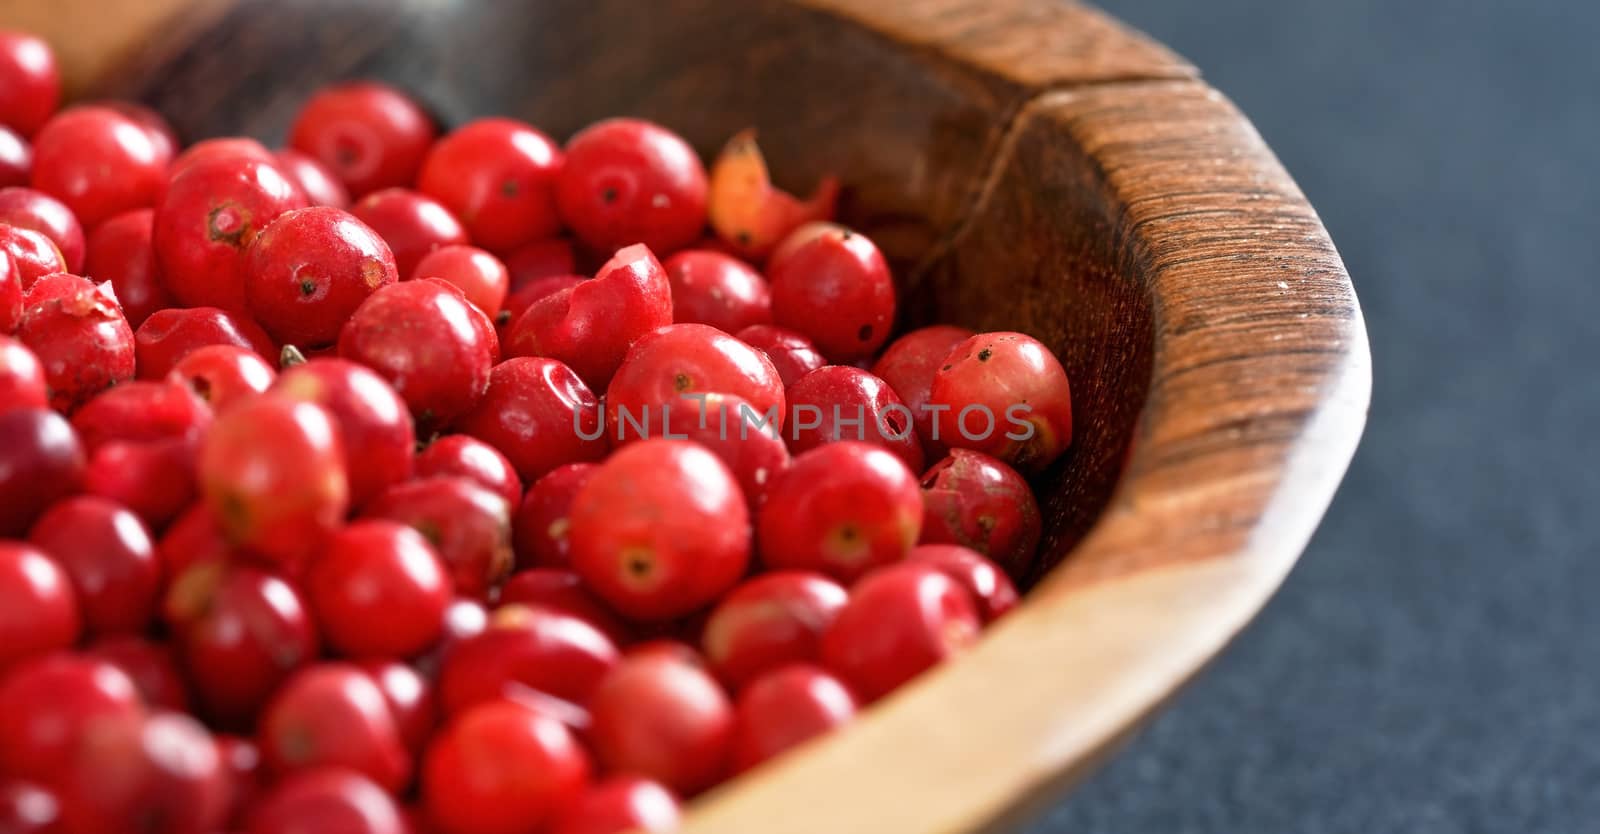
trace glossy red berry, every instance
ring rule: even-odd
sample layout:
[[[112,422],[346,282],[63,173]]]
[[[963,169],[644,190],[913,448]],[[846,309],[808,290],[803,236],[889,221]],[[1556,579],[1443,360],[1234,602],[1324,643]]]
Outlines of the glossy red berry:
[[[188,715],[174,712],[158,712],[147,715],[120,716],[86,730],[78,741],[71,766],[61,780],[64,830],[73,834],[110,831],[129,831],[144,834],[208,834],[223,824],[229,797],[229,778],[214,739],[204,726]]]
[[[125,506],[150,527],[161,527],[194,501],[197,494],[193,468],[198,439],[184,438],[169,438],[145,442],[113,440],[96,447],[90,454],[82,485],[86,493],[102,497]]]
[[[921,442],[914,429],[912,412],[883,380],[859,368],[835,365],[823,367],[809,373],[788,388],[789,404],[794,416],[787,434],[790,450],[798,455],[827,443],[850,440],[877,445],[895,454],[913,473],[922,471],[924,461]]]
[[[570,514],[572,504],[579,490],[590,480],[597,468],[594,463],[574,463],[558,467],[537,480],[529,489],[514,519],[514,538],[518,567],[566,567],[571,563]]]
[[[417,668],[406,662],[380,659],[367,659],[356,664],[372,678],[384,695],[406,748],[414,755],[420,755],[438,720],[438,710],[432,684]]]
[[[275,152],[274,157],[278,165],[305,193],[311,205],[347,209],[351,203],[350,193],[330,168],[314,157],[293,148],[285,148]]]
[[[49,393],[43,367],[33,352],[20,342],[0,333],[0,413],[20,408],[48,408]]]
[[[169,589],[194,565],[208,564],[214,567],[234,557],[237,552],[226,540],[218,523],[207,507],[197,502],[180,513],[163,533],[157,543],[157,555],[163,567],[163,574]],[[164,610],[172,600],[168,594],[163,601]],[[215,575],[205,577],[208,581],[216,579]]]
[[[213,307],[193,307],[185,309],[163,309],[148,316],[135,333],[136,354],[139,378],[157,380],[166,377],[182,359],[198,349],[212,345],[230,345],[250,350],[275,367],[278,357],[277,348],[265,331],[251,319]]]
[[[105,291],[83,278],[65,274],[48,276],[35,283],[24,300],[24,310],[16,337],[31,349],[44,368],[51,393],[51,406],[68,413],[104,389],[133,377],[135,369],[134,336],[118,305]]]
[[[533,280],[518,290],[508,294],[500,312],[495,319],[501,343],[511,350],[511,339],[515,325],[531,305],[547,297],[577,285],[586,280],[583,276],[571,275],[557,275]]]
[[[422,428],[443,425],[473,409],[481,401],[489,385],[490,371],[498,355],[498,342],[491,321],[454,286],[431,278],[389,285],[376,292],[358,307],[339,337],[339,356],[372,368],[404,398]]]
[[[200,492],[230,540],[282,565],[295,566],[312,556],[341,523],[350,502],[342,445],[336,424],[328,411],[315,404],[267,395],[236,404],[218,417],[202,443],[198,465]]]
[[[313,348],[333,344],[352,313],[374,292],[398,281],[395,261],[387,245],[373,230],[342,209],[320,206],[285,212],[267,225],[250,245],[246,253],[245,301],[254,318],[278,341]]]
[[[749,684],[739,696],[735,707],[736,723],[733,746],[734,767],[744,771],[850,722],[856,714],[855,698],[844,683],[824,670],[810,665],[791,665],[771,671]]]
[[[1019,332],[998,332],[975,335],[953,348],[934,377],[929,402],[944,409],[935,416],[940,441],[954,448],[967,448],[989,454],[1027,473],[1041,470],[1058,458],[1072,442],[1072,416],[1071,394],[1067,375],[1055,356],[1039,341]]]
[[[63,651],[38,656],[11,667],[0,681],[0,770],[9,776],[51,784],[57,782],[71,767],[78,740],[93,726],[119,718],[136,717],[143,709],[135,685],[119,668],[106,662]]]
[[[494,367],[486,394],[473,410],[457,421],[457,428],[495,447],[510,460],[523,480],[534,481],[558,466],[569,463],[595,461],[605,457],[606,445],[601,428],[600,401],[573,371],[557,359],[514,357]]]
[[[712,610],[702,633],[701,643],[708,665],[735,692],[765,672],[794,663],[819,662],[821,637],[845,604],[848,595],[842,586],[821,574],[805,571],[776,571],[750,579],[733,590]]]
[[[646,246],[631,246],[621,250],[603,266],[592,280],[584,281],[532,303],[513,327],[507,353],[518,356],[545,356],[565,362],[594,389],[604,387],[620,365],[633,341],[672,322],[671,290],[663,268]]]
[[[718,393],[700,395],[673,409],[660,433],[663,438],[686,439],[704,447],[720,458],[737,480],[753,512],[765,499],[766,491],[774,479],[789,466],[791,457],[780,433],[769,418],[770,412],[765,414],[741,397]]]
[[[849,601],[824,636],[822,651],[825,665],[868,701],[873,701],[974,643],[982,626],[974,602],[961,585],[937,568],[920,562],[884,567],[862,578],[852,589]]]
[[[165,285],[178,301],[188,307],[211,306],[238,313],[246,310],[245,287],[248,270],[246,254],[252,242],[280,214],[307,206],[305,194],[277,168],[274,162],[241,156],[219,156],[190,163],[174,176],[156,212],[153,240]]]
[[[572,244],[564,238],[550,238],[530,242],[504,255],[504,263],[510,275],[510,289],[514,292],[534,281],[548,277],[571,275],[576,272],[576,259]]]
[[[706,449],[684,441],[653,439],[633,444],[610,457],[576,496],[571,511],[572,566],[594,591],[625,616],[638,620],[660,621],[686,615],[710,603],[735,584],[744,573],[750,558],[750,528],[745,500],[727,467]]]
[[[175,158],[180,148],[180,142],[170,122],[158,112],[148,107],[131,101],[107,99],[88,102],[93,106],[106,108],[123,116],[141,127],[147,134],[161,156],[169,161]]]
[[[336,767],[323,767],[293,772],[277,782],[249,808],[244,834],[415,834],[392,796],[370,779],[352,770]]]
[[[358,667],[347,663],[323,663],[305,667],[288,678],[262,712],[257,740],[267,771],[280,775],[318,767],[345,767],[363,774],[393,793],[402,790],[410,780],[412,763],[385,696],[371,676]]]
[[[653,780],[630,776],[617,776],[590,787],[568,806],[550,829],[551,834],[669,834],[678,830],[681,822],[681,814],[677,800],[669,790]]]
[[[398,274],[410,280],[423,257],[440,247],[466,244],[470,242],[465,228],[449,209],[431,197],[405,188],[390,188],[374,192],[357,201],[351,210],[356,217],[379,233],[389,245],[396,259]]]
[[[960,584],[971,596],[984,623],[990,623],[1016,606],[1019,596],[1013,583],[1000,566],[967,547],[949,544],[924,544],[916,547],[909,553],[906,561],[929,565],[940,570]]]
[[[78,490],[85,466],[85,452],[75,432],[68,421],[53,411],[33,408],[19,408],[0,414],[0,537],[19,536],[31,525],[35,518],[56,500]]]
[[[476,704],[500,698],[517,698],[519,688],[525,687],[581,707],[587,705],[601,679],[616,665],[620,654],[611,640],[584,619],[552,608],[514,604],[501,607],[491,617],[487,630],[458,642],[446,656],[438,677],[440,704],[446,715],[455,715]]]
[[[0,123],[0,187],[27,186],[31,175],[32,159],[32,149],[26,139],[9,127]]]
[[[463,477],[474,481],[506,499],[508,506],[516,507],[521,504],[523,496],[522,483],[511,462],[491,445],[469,435],[455,434],[438,438],[429,443],[416,457],[415,468],[416,477],[420,479],[450,476]]]
[[[41,277],[66,271],[65,261],[59,249],[48,236],[40,232],[6,223],[0,223],[0,250],[11,257],[17,280],[17,291],[26,291]]]
[[[68,206],[46,192],[28,188],[0,188],[0,222],[35,231],[45,235],[56,245],[68,272],[77,273],[83,271],[86,247],[84,229],[78,218]],[[89,271],[98,280],[106,280],[111,276],[101,276]]]
[[[654,779],[688,797],[714,785],[728,772],[734,728],[733,708],[715,680],[699,666],[663,651],[627,656],[602,682],[591,701],[593,724],[589,737],[600,761],[612,771],[632,773]]]
[[[436,477],[396,484],[374,499],[365,510],[366,517],[392,520],[415,528],[433,547],[445,566],[458,593],[480,598],[509,574],[513,563],[510,541],[510,507],[502,497],[471,480],[459,477]]]
[[[70,579],[60,565],[39,549],[19,542],[0,542],[0,673],[24,659],[71,646],[79,637],[81,624],[79,609]]]
[[[179,360],[167,376],[168,380],[181,382],[207,403],[218,413],[269,389],[277,376],[271,365],[253,350],[229,344],[215,344],[201,347]]]
[[[492,318],[497,316],[505,302],[509,287],[510,275],[505,265],[491,253],[472,246],[453,245],[439,248],[423,257],[411,278],[437,278],[458,287],[473,304]]]
[[[914,476],[897,457],[883,449],[851,440],[824,445],[797,457],[789,469],[772,485],[757,518],[762,558],[769,567],[819,571],[848,584],[875,567],[901,561],[917,540],[923,511],[920,491]]]
[[[334,535],[309,569],[304,585],[311,607],[327,645],[348,657],[402,658],[421,653],[438,641],[443,633],[445,613],[454,596],[451,580],[431,545],[412,528],[390,521],[356,521]]]
[[[121,212],[153,206],[165,185],[170,160],[141,125],[106,107],[82,106],[65,110],[46,123],[33,140],[34,156],[31,184],[35,188],[56,197],[66,204],[84,226],[92,228],[103,220]]]
[[[934,375],[944,363],[945,358],[956,345],[975,334],[971,330],[953,325],[935,325],[912,331],[895,340],[872,365],[871,372],[886,382],[910,411],[927,458],[933,460],[944,455],[945,445],[932,439],[934,412],[927,409]]]
[[[706,172],[696,152],[678,135],[654,123],[638,119],[618,118],[600,121],[577,133],[566,145],[566,162],[558,182],[557,199],[562,220],[582,241],[598,251],[607,252],[640,242],[659,253],[668,254],[697,240],[706,224],[707,186]]]
[[[733,334],[747,327],[772,323],[770,291],[764,278],[745,262],[723,253],[706,250],[685,250],[674,255],[662,263],[672,285],[674,321],[705,324]]]
[[[33,136],[56,110],[61,98],[61,78],[55,55],[48,44],[41,38],[23,32],[0,30],[0,123],[12,128],[25,136]]]
[[[999,460],[979,452],[957,448],[926,472],[922,479],[925,513],[920,542],[930,544],[945,543],[962,545],[992,559],[1012,576],[1023,577],[1031,566],[1041,534],[1041,516],[1032,490],[1020,474]]]
[[[632,636],[626,625],[596,596],[585,585],[576,573],[564,568],[530,568],[514,574],[501,589],[500,602],[502,606],[523,605],[553,610],[579,618],[597,629],[619,646],[630,643]]]
[[[806,335],[824,355],[838,363],[868,357],[884,344],[893,326],[896,306],[894,285],[886,263],[876,246],[866,236],[847,230],[820,233],[769,267],[775,323]]]
[[[826,365],[827,361],[807,337],[797,332],[763,324],[747,327],[737,333],[736,338],[766,354],[777,370],[785,386],[791,386],[808,373]]]
[[[323,87],[304,104],[290,129],[289,144],[326,165],[354,195],[363,195],[381,188],[410,185],[437,133],[430,117],[407,95],[389,86],[372,81],[355,81]]]
[[[688,410],[698,417],[701,394],[722,393],[742,398],[780,430],[785,422],[785,391],[780,376],[764,354],[714,327],[698,324],[673,324],[646,334],[633,343],[610,383],[606,395],[608,433],[615,438],[661,437],[673,410]]]
[[[176,156],[171,164],[169,175],[174,178],[191,166],[213,160],[235,158],[242,158],[277,165],[277,157],[257,140],[248,137],[232,136],[208,138],[195,142]]]
[[[332,416],[339,431],[345,470],[349,479],[351,506],[360,507],[389,487],[406,479],[412,474],[416,438],[411,416],[399,394],[376,373],[360,365],[342,359],[320,358],[290,367],[281,373],[272,389],[275,396],[321,405]]]
[[[195,693],[211,718],[227,726],[246,726],[286,677],[297,668],[317,658],[317,636],[305,600],[294,586],[273,575],[244,565],[201,560],[174,579],[163,605],[182,663]]]
[[[173,300],[162,282],[152,240],[154,211],[150,209],[137,209],[112,216],[98,225],[88,239],[85,272],[99,280],[109,281],[130,325],[137,329],[153,313],[172,306]]]
[[[439,200],[464,222],[475,244],[496,251],[506,251],[555,234],[561,228],[556,209],[556,182],[562,168],[562,152],[548,136],[527,124],[512,119],[495,117],[471,121],[442,138],[430,151],[417,178],[419,190]]]
[[[498,700],[481,704],[454,718],[434,739],[427,752],[422,774],[422,796],[430,820],[440,834],[519,834],[539,830],[582,791],[589,779],[590,767],[586,753],[565,726],[547,714],[512,701]]]
[[[87,655],[106,661],[118,667],[133,681],[144,703],[151,708],[185,711],[190,710],[190,699],[172,647],[169,643],[155,641],[138,635],[125,634],[105,637],[95,641],[84,650]]]
[[[161,582],[160,567],[149,532],[137,516],[125,508],[97,496],[79,496],[56,503],[31,527],[29,541],[50,555],[68,573],[77,594],[86,627],[92,633],[140,632],[151,623]]]

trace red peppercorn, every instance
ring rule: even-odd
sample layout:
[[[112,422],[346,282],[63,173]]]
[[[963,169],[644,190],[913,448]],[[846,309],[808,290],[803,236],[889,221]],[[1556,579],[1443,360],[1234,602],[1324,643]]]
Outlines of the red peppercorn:
[[[510,290],[516,291],[539,279],[557,276],[573,275],[576,271],[576,261],[572,244],[564,238],[550,238],[527,243],[506,254],[503,261],[510,275]]]
[[[910,411],[927,459],[938,459],[945,454],[946,444],[932,440],[934,413],[927,408],[934,375],[944,362],[945,358],[956,345],[975,334],[966,328],[949,325],[935,325],[914,330],[895,340],[872,365],[871,372],[888,383]]]
[[[739,771],[744,771],[850,722],[856,714],[856,700],[842,681],[822,669],[808,665],[791,665],[770,672],[750,683],[739,696],[735,707],[736,723],[733,746],[734,767]]]
[[[534,568],[520,571],[512,576],[501,589],[500,600],[502,606],[523,605],[544,608],[577,617],[605,634],[613,643],[620,646],[631,642],[632,635],[627,627],[601,600],[585,587],[580,577],[573,571],[563,568]]]
[[[363,514],[370,518],[388,519],[414,527],[432,545],[445,566],[459,594],[480,598],[509,574],[513,563],[510,541],[509,506],[502,497],[471,480],[459,477],[436,477],[393,485],[371,502]]]
[[[314,207],[284,212],[263,229],[246,251],[245,298],[252,315],[274,338],[282,342],[315,348],[333,344],[352,313],[374,292],[398,281],[394,257],[378,234],[347,212],[331,207]]]
[[[603,253],[631,244],[642,243],[660,254],[668,254],[697,240],[706,222],[708,178],[696,152],[678,135],[654,123],[638,119],[618,118],[597,122],[574,135],[566,146],[566,161],[559,178],[557,196],[561,218],[585,244]]]
[[[169,121],[158,112],[148,107],[129,101],[108,99],[89,102],[90,105],[108,109],[119,114],[140,126],[146,133],[156,148],[158,155],[169,161],[175,159],[180,149],[180,143],[176,134]]]
[[[356,217],[379,233],[389,245],[395,257],[399,275],[410,279],[424,256],[440,247],[466,244],[470,242],[465,228],[451,211],[432,197],[405,188],[390,188],[374,192],[357,201],[351,210]]]
[[[56,783],[72,765],[76,744],[90,723],[137,716],[143,709],[134,683],[116,665],[64,651],[37,656],[10,668],[0,683],[0,771],[12,777],[33,780],[48,784]]]
[[[477,704],[503,697],[515,697],[517,687],[525,687],[581,707],[588,703],[601,679],[617,664],[619,652],[611,640],[584,619],[552,608],[514,604],[495,610],[485,631],[459,641],[444,659],[438,678],[440,705],[446,715],[456,715]]]
[[[349,663],[323,663],[305,667],[289,677],[269,702],[261,716],[257,740],[266,769],[278,775],[324,766],[345,767],[363,774],[392,793],[402,790],[410,780],[412,763],[386,699],[376,682],[360,668]]]
[[[1018,593],[1011,580],[1000,566],[967,547],[947,544],[924,544],[915,548],[909,553],[906,561],[930,565],[942,571],[960,584],[971,596],[984,623],[989,623],[1014,608],[1018,601]]]
[[[264,396],[238,403],[219,416],[203,440],[198,465],[201,493],[230,540],[291,569],[310,557],[337,528],[350,502],[341,440],[332,415],[320,406],[287,398]]]
[[[5,335],[0,335],[0,413],[22,408],[48,408],[48,389],[43,367],[33,352],[20,342]]]
[[[312,610],[328,645],[348,657],[402,658],[417,654],[431,647],[443,634],[445,613],[454,596],[450,579],[433,548],[414,529],[391,521],[357,521],[334,535],[307,573],[305,587]]]
[[[61,95],[61,78],[54,53],[43,39],[23,32],[0,30],[0,122],[27,137],[33,136],[57,108]]]
[[[606,444],[602,435],[600,401],[574,372],[558,360],[517,356],[494,367],[486,394],[476,408],[459,420],[456,427],[494,446],[510,460],[523,480],[533,481],[562,464],[600,460],[605,456]]]
[[[137,381],[117,386],[99,394],[73,415],[72,423],[83,444],[91,451],[116,440],[144,443],[173,439],[197,439],[212,422],[212,413],[205,403],[184,385],[174,381],[155,382]]]
[[[96,496],[79,496],[55,503],[33,526],[29,536],[30,542],[52,556],[69,574],[78,597],[86,628],[92,633],[138,632],[145,629],[153,618],[160,581],[160,567],[149,532],[137,516],[121,506]]]
[[[92,228],[103,220],[121,212],[153,206],[165,185],[170,160],[141,125],[106,107],[82,106],[67,109],[48,121],[33,139],[34,158],[31,179],[32,187],[56,197],[66,204],[84,226]]]
[[[214,137],[198,141],[182,151],[173,161],[169,170],[169,179],[174,178],[191,166],[211,160],[241,158],[277,165],[277,157],[256,139],[234,135],[233,137]]]
[[[623,360],[631,344],[646,333],[671,323],[671,289],[662,266],[646,246],[630,246],[617,252],[593,278],[533,302],[513,327],[508,352],[517,356],[546,356],[566,362],[592,388],[604,388]]]
[[[477,407],[488,387],[491,369],[498,355],[498,343],[491,321],[453,285],[430,278],[403,282],[380,289],[358,307],[339,337],[339,356],[366,365],[386,379],[407,402],[420,427],[427,428],[447,423]]]
[[[663,651],[629,655],[602,681],[591,702],[593,724],[589,738],[601,762],[614,772],[628,772],[654,779],[688,797],[714,785],[728,772],[734,727],[733,708],[716,681],[699,666]]]
[[[794,415],[788,435],[791,452],[799,454],[827,443],[850,440],[881,446],[900,458],[912,472],[921,472],[924,461],[921,443],[914,429],[912,412],[883,380],[863,370],[847,366],[825,366],[809,373],[789,387],[788,396]]]
[[[473,304],[492,318],[498,316],[505,302],[511,278],[506,266],[491,253],[472,246],[453,245],[437,249],[422,258],[411,278],[437,278],[458,287]]]
[[[356,664],[372,678],[384,695],[406,748],[415,756],[419,757],[438,720],[438,712],[431,682],[413,666],[405,662],[379,659],[362,661]]]
[[[663,264],[672,286],[674,321],[706,324],[733,334],[747,327],[772,323],[770,291],[764,278],[745,262],[723,253],[706,250],[684,250],[670,257]]]
[[[12,266],[19,280],[19,289],[26,292],[40,277],[66,271],[65,261],[59,249],[47,235],[30,229],[19,227],[6,223],[0,223],[0,251],[9,255],[13,261]]]
[[[658,433],[665,438],[687,439],[704,447],[720,458],[737,480],[753,513],[764,500],[767,488],[776,477],[790,465],[790,454],[779,432],[769,419],[771,412],[764,413],[741,397],[718,393],[703,394],[674,407],[668,414],[667,424]]]
[[[274,152],[274,158],[278,165],[305,193],[311,205],[347,209],[351,203],[351,197],[344,185],[327,166],[315,158],[292,148],[285,148]]]
[[[190,710],[190,699],[171,644],[152,640],[138,635],[125,634],[104,637],[89,645],[84,651],[88,656],[107,661],[120,669],[133,681],[144,703],[151,708],[166,709],[186,712]]]
[[[745,500],[727,467],[709,451],[684,441],[653,439],[636,443],[612,455],[577,494],[571,509],[572,566],[594,591],[625,616],[639,620],[659,621],[686,615],[711,602],[735,584],[744,573],[750,557],[750,528]]]
[[[136,353],[139,378],[153,380],[163,379],[190,353],[209,345],[231,345],[252,351],[275,367],[278,357],[278,349],[263,329],[249,318],[214,307],[195,307],[184,309],[164,309],[151,314],[135,332]]]
[[[137,330],[150,315],[175,303],[162,283],[152,241],[154,212],[150,209],[137,209],[112,216],[98,225],[88,239],[85,272],[101,280],[109,281],[131,327]]]
[[[181,382],[207,403],[218,413],[269,389],[278,375],[272,367],[255,351],[229,344],[214,344],[201,347],[181,359],[167,375],[167,379]]]
[[[946,543],[962,545],[992,559],[1012,576],[1024,577],[1031,566],[1041,533],[1041,517],[1033,492],[1021,475],[997,459],[981,453],[965,449],[955,449],[923,476],[925,519],[920,541],[929,544]]]
[[[826,360],[812,343],[803,335],[794,331],[765,324],[759,324],[744,328],[736,333],[736,338],[766,354],[777,370],[785,386],[791,386],[808,373],[827,364]]]
[[[818,234],[769,266],[774,320],[779,325],[805,334],[825,355],[836,362],[847,362],[872,355],[887,339],[894,322],[896,303],[894,284],[883,256],[869,238],[856,232],[831,230]]]
[[[411,98],[390,86],[370,81],[357,81],[323,87],[304,104],[290,130],[289,145],[326,165],[354,195],[360,196],[382,188],[410,185],[437,134],[431,119]]]
[[[97,832],[126,830],[131,820],[169,834],[207,834],[223,823],[228,804],[229,780],[216,744],[207,729],[192,717],[174,712],[158,712],[150,714],[121,715],[97,721],[78,737],[71,763],[60,779],[64,830],[68,832]]]
[[[227,726],[248,726],[262,705],[292,671],[317,657],[317,637],[305,602],[295,587],[275,576],[242,564],[196,562],[173,580],[165,602],[166,617],[195,694],[213,719]]]
[[[48,236],[60,252],[67,272],[78,273],[84,268],[86,244],[82,225],[68,206],[49,194],[29,188],[0,188],[0,222],[35,231]],[[96,276],[101,281],[110,276]]]
[[[51,407],[68,413],[102,390],[133,377],[135,369],[134,335],[116,302],[107,293],[84,278],[64,273],[41,278],[28,292],[17,337],[32,350],[43,366],[51,392]]]
[[[55,501],[77,490],[85,465],[85,452],[75,432],[66,419],[51,411],[33,408],[17,408],[0,415],[0,538],[20,535],[30,526],[37,516]]]
[[[667,834],[679,830],[681,813],[676,799],[669,790],[653,780],[630,776],[615,776],[584,791],[559,817],[550,830],[551,834]]]
[[[554,235],[561,228],[555,205],[556,180],[562,169],[562,152],[548,136],[527,124],[512,119],[495,117],[471,121],[442,138],[430,151],[417,178],[419,190],[439,200],[462,220],[475,244],[492,250],[505,251]]]
[[[763,353],[716,329],[702,324],[673,324],[647,333],[634,342],[610,383],[605,397],[610,434],[620,440],[663,436],[662,428],[670,419],[671,411],[684,410],[699,416],[699,395],[722,392],[743,398],[761,415],[767,415],[775,430],[784,426],[785,390],[777,371]]]
[[[511,462],[495,448],[479,439],[467,435],[457,434],[438,438],[429,443],[416,457],[415,470],[417,479],[448,476],[463,477],[474,481],[506,499],[508,506],[516,508],[522,501],[522,484]]]
[[[849,601],[824,636],[821,652],[826,666],[851,685],[854,691],[869,701],[876,700],[945,659],[974,643],[982,626],[973,601],[961,585],[933,565],[910,563],[884,567],[862,578],[852,589]]]
[[[80,634],[80,613],[71,581],[63,569],[45,553],[34,547],[17,542],[0,542],[0,675],[20,660],[71,646]]]
[[[195,500],[197,492],[193,469],[197,440],[189,438],[171,438],[146,442],[108,441],[92,451],[83,478],[83,490],[125,506],[150,527],[162,527]]]
[[[571,275],[558,275],[534,280],[514,292],[508,294],[500,312],[495,319],[498,334],[503,345],[507,345],[509,352],[511,339],[515,324],[531,305],[542,299],[579,284],[586,280],[583,276]]]
[[[26,186],[30,180],[32,163],[32,149],[27,140],[10,128],[0,123],[0,187]]]
[[[202,564],[216,566],[233,557],[236,551],[226,540],[214,517],[203,503],[195,503],[180,514],[165,531],[157,543],[157,555],[163,567],[163,574],[168,583],[168,591],[191,566]],[[168,594],[164,599],[164,607],[173,601]],[[216,576],[206,576],[206,580],[214,580]]]
[[[848,584],[875,567],[901,561],[917,540],[923,511],[921,496],[915,477],[898,458],[883,449],[851,440],[827,444],[799,456],[769,489],[767,499],[759,511],[758,522],[762,558],[769,567],[820,571]]]
[[[422,774],[422,797],[430,819],[440,834],[511,834],[539,830],[582,791],[589,780],[590,766],[583,749],[564,725],[548,715],[513,701],[497,700],[481,704],[456,717],[435,736],[427,752]]]
[[[721,680],[736,692],[764,673],[791,663],[819,662],[821,637],[848,600],[845,588],[823,575],[806,571],[777,571],[749,579],[729,593],[712,611],[704,627],[701,643],[708,663]]]
[[[394,798],[381,787],[363,775],[344,768],[324,767],[297,771],[276,782],[251,808],[244,831],[248,834],[310,834],[314,832],[337,832],[341,834],[421,834],[410,827]]]
[[[1062,454],[1072,441],[1072,406],[1068,377],[1055,356],[1039,341],[1022,333],[996,332],[975,335],[953,348],[934,378],[928,402],[945,408],[935,416],[939,440],[953,448],[967,448],[989,454],[1027,473],[1042,470]]]
[[[345,470],[349,478],[351,505],[359,507],[392,485],[408,478],[413,470],[415,435],[410,414],[398,393],[373,371],[343,359],[319,358],[286,369],[278,378],[272,389],[276,396],[321,405],[332,416],[339,430]]]

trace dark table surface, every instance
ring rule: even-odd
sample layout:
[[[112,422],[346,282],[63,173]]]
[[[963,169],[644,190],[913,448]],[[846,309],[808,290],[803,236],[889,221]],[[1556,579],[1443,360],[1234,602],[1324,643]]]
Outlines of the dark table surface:
[[[1102,0],[1100,5],[1180,51],[1247,112],[1317,207],[1348,264],[1370,328],[1375,377],[1369,427],[1349,475],[1302,562],[1264,613],[1206,674],[1118,758],[1026,832],[1030,834],[1268,834],[1600,831],[1600,260],[1600,4],[1581,0]]]

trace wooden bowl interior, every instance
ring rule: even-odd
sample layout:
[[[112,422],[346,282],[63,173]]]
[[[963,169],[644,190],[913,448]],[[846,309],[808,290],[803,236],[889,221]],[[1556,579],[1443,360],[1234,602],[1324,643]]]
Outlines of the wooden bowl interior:
[[[240,132],[279,142],[298,105],[320,84],[343,78],[377,77],[417,93],[447,126],[492,113],[524,118],[561,140],[595,120],[620,114],[652,118],[681,132],[708,160],[735,131],[754,125],[778,183],[804,193],[825,173],[837,173],[846,185],[841,219],[873,237],[891,258],[901,287],[901,330],[940,320],[983,330],[1020,330],[1043,340],[1062,358],[1072,382],[1077,434],[1069,454],[1037,479],[1047,530],[1034,578],[1061,560],[1100,514],[1121,470],[1150,375],[1152,332],[1148,290],[1129,259],[1118,256],[1112,211],[1094,186],[1090,162],[1046,141],[1018,148],[1001,142],[1026,92],[937,53],[912,47],[836,14],[776,0],[640,3],[623,0],[519,4],[515,15],[492,3],[324,3],[293,1],[238,4],[195,45],[174,37],[173,49],[143,52],[143,61],[107,77],[99,92],[136,96],[170,117],[186,140]],[[1029,192],[1048,188],[1049,214],[1027,211]],[[1005,208],[980,213],[980,202]]]

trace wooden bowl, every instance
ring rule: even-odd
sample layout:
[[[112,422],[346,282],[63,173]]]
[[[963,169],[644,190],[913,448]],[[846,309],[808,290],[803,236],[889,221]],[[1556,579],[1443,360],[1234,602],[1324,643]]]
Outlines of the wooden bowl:
[[[1224,645],[1264,603],[1302,550],[1348,464],[1363,426],[1370,380],[1364,323],[1344,269],[1318,218],[1247,121],[1177,56],[1089,8],[1047,0],[573,0],[536,3],[282,0],[59,0],[7,7],[5,23],[55,32],[79,91],[136,96],[166,113],[188,139],[235,131],[278,140],[298,103],[319,84],[346,76],[380,77],[417,92],[447,124],[494,112],[523,117],[561,138],[597,118],[626,113],[663,121],[710,155],[736,130],[754,124],[780,183],[802,190],[829,171],[849,185],[843,217],[878,240],[898,267],[908,325],[935,320],[1032,333],[1058,350],[1072,378],[1078,429],[1072,452],[1038,481],[1048,522],[1041,560],[1028,600],[966,657],[918,680],[844,731],[697,801],[689,830],[701,834],[932,834],[1001,826],[1085,772]]]

